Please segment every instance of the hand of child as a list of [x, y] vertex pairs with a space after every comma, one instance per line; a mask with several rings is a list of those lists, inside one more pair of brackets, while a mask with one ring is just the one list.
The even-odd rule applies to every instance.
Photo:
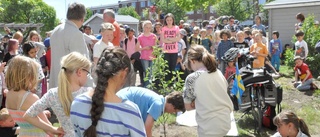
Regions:
[[48, 110], [46, 110], [42, 112], [48, 117], [46, 118], [49, 118], [51, 117], [51, 112]]
[[64, 132], [62, 128], [60, 127], [52, 127], [54, 128], [50, 131], [46, 131], [47, 134], [51, 137], [55, 137], [55, 135], [58, 135], [58, 137], [63, 137], [65, 133]]
[[2, 62], [4, 63], [1, 63], [0, 68], [0, 72], [3, 72], [5, 68], [6, 62]]

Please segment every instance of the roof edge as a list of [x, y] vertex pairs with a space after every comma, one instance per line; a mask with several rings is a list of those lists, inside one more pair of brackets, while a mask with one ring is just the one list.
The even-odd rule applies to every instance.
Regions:
[[280, 4], [274, 5], [276, 4], [270, 4], [270, 3], [265, 5], [264, 8], [265, 9], [272, 9], [283, 8], [294, 7], [298, 7], [311, 6], [315, 6], [320, 5], [320, 1], [311, 1], [313, 2], [308, 2], [292, 3], [286, 3]]

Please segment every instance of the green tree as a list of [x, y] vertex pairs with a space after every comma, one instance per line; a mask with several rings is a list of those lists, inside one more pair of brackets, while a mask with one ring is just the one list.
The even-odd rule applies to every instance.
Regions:
[[124, 7], [119, 9], [118, 12], [119, 15], [129, 15], [140, 20], [142, 18], [140, 16], [136, 11], [134, 7], [130, 6], [131, 7]]
[[92, 10], [91, 10], [88, 8], [86, 8], [86, 14], [85, 21], [89, 19], [93, 14]]
[[185, 20], [186, 18], [186, 10], [184, 10], [179, 6], [177, 4], [174, 0], [155, 0], [155, 3], [157, 7], [160, 11], [160, 13], [165, 13], [163, 14], [172, 13], [174, 16], [176, 25], [177, 24], [179, 24], [179, 20]]
[[[9, 23], [13, 23], [11, 22], [18, 23], [43, 23], [44, 25], [41, 29], [41, 35], [44, 36], [45, 32], [48, 31], [52, 30], [58, 23], [57, 21], [56, 23], [56, 12], [53, 7], [50, 6], [41, 0], [2, 0], [0, 1], [1, 5], [1, 8], [3, 8], [3, 10], [0, 17], [0, 22]], [[36, 28], [28, 28], [29, 29], [27, 31]]]
[[252, 12], [251, 0], [221, 0], [220, 2], [215, 5], [216, 10], [218, 15], [220, 16], [227, 15], [233, 15], [236, 19], [241, 21], [245, 20], [249, 18], [253, 11]]
[[180, 7], [185, 11], [196, 11], [200, 10], [202, 14], [202, 19], [204, 19], [204, 13], [206, 13], [210, 12], [210, 8], [209, 7], [215, 4], [221, 0], [174, 0], [177, 4]]

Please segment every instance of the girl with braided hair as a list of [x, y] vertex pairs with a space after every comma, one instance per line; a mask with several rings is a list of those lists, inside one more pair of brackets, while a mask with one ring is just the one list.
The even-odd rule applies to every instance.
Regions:
[[70, 115], [75, 131], [77, 137], [91, 137], [114, 136], [121, 136], [142, 137], [146, 136], [144, 125], [138, 106], [129, 100], [121, 100], [116, 94], [123, 86], [126, 80], [127, 75], [130, 70], [130, 59], [123, 48], [109, 47], [104, 50], [99, 59], [96, 67], [97, 79], [97, 84], [95, 89], [76, 97], [72, 103]]
[[289, 111], [290, 112], [283, 112], [279, 113], [276, 117], [274, 117], [273, 122], [277, 127], [277, 131], [279, 131], [272, 136], [273, 137], [311, 137], [308, 127], [304, 121], [304, 120], [300, 118], [294, 113]]

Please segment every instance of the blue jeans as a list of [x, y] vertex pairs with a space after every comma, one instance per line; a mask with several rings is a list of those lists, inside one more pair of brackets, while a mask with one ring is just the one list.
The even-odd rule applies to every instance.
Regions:
[[144, 77], [146, 77], [148, 67], [149, 69], [150, 67], [148, 78], [149, 78], [148, 81], [143, 81], [144, 85], [144, 87], [148, 87], [146, 86], [150, 84], [149, 80], [150, 81], [151, 80], [152, 68], [151, 70], [152, 64], [153, 66], [152, 60], [145, 60], [141, 59], [141, 62], [143, 67], [144, 73]]
[[311, 86], [311, 84], [313, 81], [313, 79], [312, 78], [307, 80], [303, 83], [300, 81], [296, 83], [294, 83], [294, 87], [295, 87], [300, 91], [306, 90], [310, 90]]
[[276, 55], [273, 55], [271, 58], [271, 63], [274, 68], [278, 71], [279, 71], [280, 65], [280, 56]]

